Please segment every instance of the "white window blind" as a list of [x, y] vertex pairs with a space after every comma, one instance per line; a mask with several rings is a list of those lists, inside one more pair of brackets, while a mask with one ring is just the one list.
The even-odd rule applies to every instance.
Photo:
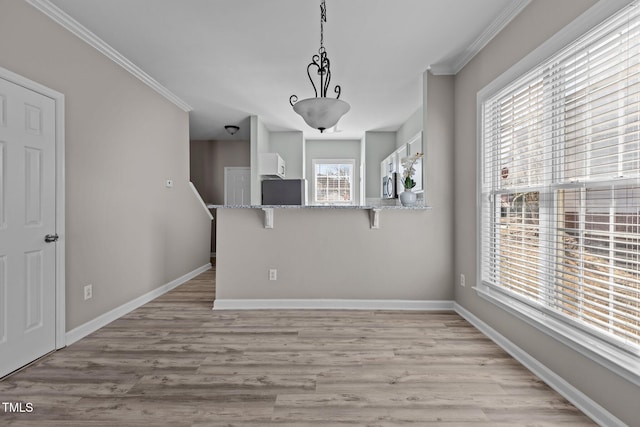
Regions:
[[353, 204], [353, 186], [354, 166], [355, 162], [353, 159], [343, 160], [329, 160], [313, 159], [314, 175], [314, 183], [315, 193], [314, 202], [320, 204]]
[[629, 352], [640, 355], [640, 12], [637, 5], [633, 5], [605, 22], [531, 71], [482, 102], [481, 183], [481, 276], [483, 284], [513, 299]]

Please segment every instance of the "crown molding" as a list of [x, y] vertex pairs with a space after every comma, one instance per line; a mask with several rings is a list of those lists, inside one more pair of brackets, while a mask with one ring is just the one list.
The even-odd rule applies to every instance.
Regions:
[[499, 33], [532, 1], [530, 0], [518, 0], [509, 3], [508, 5], [479, 36], [475, 41], [468, 46], [465, 50], [450, 61], [444, 63], [431, 65], [430, 69], [433, 75], [455, 75]]
[[433, 64], [428, 67], [428, 70], [434, 75], [453, 75], [457, 74], [451, 63], [447, 62], [448, 63], [443, 63]]
[[25, 0], [31, 5], [60, 25], [107, 57], [171, 102], [179, 108], [186, 112], [192, 111], [193, 108], [117, 51], [85, 27], [48, 0]]

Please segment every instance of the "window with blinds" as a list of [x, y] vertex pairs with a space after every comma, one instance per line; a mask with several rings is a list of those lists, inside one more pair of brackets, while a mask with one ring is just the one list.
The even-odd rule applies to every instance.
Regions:
[[329, 160], [313, 159], [314, 177], [314, 200], [316, 204], [353, 204], [353, 181], [355, 161], [353, 159], [345, 160]]
[[640, 355], [640, 11], [636, 4], [603, 23], [526, 74], [481, 102], [481, 127], [481, 278], [484, 285], [515, 301], [636, 355]]

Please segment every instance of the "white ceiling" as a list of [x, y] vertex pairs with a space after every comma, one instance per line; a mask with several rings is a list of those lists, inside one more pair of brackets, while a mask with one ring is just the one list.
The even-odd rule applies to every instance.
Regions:
[[[315, 96], [305, 70], [319, 46], [319, 0], [50, 0], [57, 6], [191, 106], [190, 129], [192, 139], [230, 139], [223, 129], [225, 124], [241, 124], [241, 130], [234, 138], [249, 138], [247, 117], [256, 114], [271, 131], [302, 130], [306, 136], [319, 137], [319, 132], [309, 128], [290, 106], [289, 97], [295, 93], [300, 99]], [[469, 48], [500, 20], [517, 0], [327, 0], [327, 22], [325, 26], [325, 46], [331, 62], [332, 79], [330, 92], [337, 83], [343, 88], [341, 98], [351, 104], [351, 110], [338, 123], [339, 132], [325, 137], [360, 138], [368, 130], [395, 130], [421, 106], [422, 74], [429, 66], [453, 70], [468, 53]]]

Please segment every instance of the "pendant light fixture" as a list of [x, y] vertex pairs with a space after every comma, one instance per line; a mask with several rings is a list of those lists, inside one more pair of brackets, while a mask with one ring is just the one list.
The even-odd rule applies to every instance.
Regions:
[[[324, 45], [323, 28], [326, 21], [326, 7], [325, 0], [321, 0], [320, 41], [320, 47], [317, 54], [312, 56], [312, 62], [307, 65], [307, 73], [315, 92], [315, 97], [305, 99], [298, 101], [297, 95], [292, 95], [289, 100], [295, 112], [299, 114], [309, 126], [318, 129], [321, 133], [330, 128], [336, 125], [340, 118], [350, 110], [350, 105], [346, 102], [339, 99], [341, 91], [341, 87], [337, 84], [333, 91], [337, 94], [336, 98], [327, 98], [327, 92], [331, 79], [330, 62]], [[319, 87], [315, 84], [311, 74], [313, 68], [319, 77]], [[320, 96], [318, 96], [318, 87], [320, 91]]]

